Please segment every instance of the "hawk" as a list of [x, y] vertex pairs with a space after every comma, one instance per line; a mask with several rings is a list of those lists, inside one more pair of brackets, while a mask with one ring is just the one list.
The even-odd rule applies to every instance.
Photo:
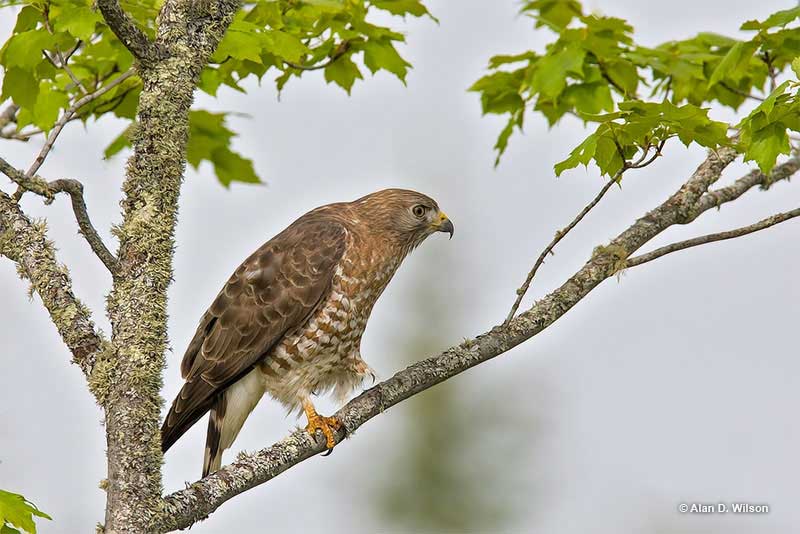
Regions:
[[332, 391], [341, 401], [373, 371], [360, 356], [360, 342], [373, 306], [407, 254], [435, 232], [454, 233], [453, 224], [430, 197], [410, 190], [385, 189], [350, 202], [329, 204], [306, 213], [258, 249], [237, 268], [203, 316], [180, 364], [185, 382], [171, 406], [162, 427], [162, 451], [166, 451], [206, 413], [210, 411], [203, 467], [203, 477], [221, 468], [222, 453], [231, 446], [250, 413], [266, 392], [292, 412], [305, 412], [309, 434], [320, 430], [329, 449], [335, 445], [335, 432], [342, 424], [333, 417], [319, 416], [310, 397]]

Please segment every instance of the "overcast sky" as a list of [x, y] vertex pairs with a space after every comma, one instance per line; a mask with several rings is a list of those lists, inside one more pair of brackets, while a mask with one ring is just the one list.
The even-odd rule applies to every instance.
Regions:
[[[788, 222], [768, 231], [671, 255], [606, 282], [556, 324], [522, 346], [451, 381], [462, 409], [482, 405], [471, 440], [506, 441], [499, 450], [487, 445], [478, 459], [490, 491], [494, 463], [513, 463], [519, 483], [507, 492], [532, 510], [510, 517], [506, 529], [515, 532], [791, 532], [800, 528], [797, 488], [800, 468], [798, 321], [799, 301], [800, 223]], [[409, 361], [428, 355], [411, 353], [406, 339], [420, 334], [413, 314], [429, 299], [443, 309], [438, 349], [483, 332], [504, 318], [520, 283], [542, 246], [593, 196], [602, 182], [595, 169], [571, 171], [556, 180], [551, 169], [583, 136], [580, 124], [567, 120], [550, 132], [540, 116], [528, 118], [525, 136], [515, 136], [499, 168], [494, 169], [492, 147], [502, 122], [480, 115], [478, 97], [465, 89], [483, 73], [489, 55], [541, 48], [550, 36], [516, 15], [517, 1], [428, 1], [440, 24], [425, 20], [394, 21], [409, 37], [404, 53], [413, 64], [406, 87], [385, 73], [358, 84], [350, 97], [314, 72], [289, 83], [278, 102], [272, 83], [251, 84], [248, 96], [221, 89], [218, 101], [199, 95], [197, 105], [248, 114], [231, 122], [240, 135], [235, 146], [252, 159], [268, 185], [220, 187], [209, 168], [188, 171], [182, 193], [173, 284], [170, 291], [170, 342], [164, 394], [169, 402], [180, 387], [178, 363], [200, 317], [223, 282], [244, 257], [308, 209], [391, 186], [416, 189], [433, 196], [456, 224], [454, 239], [431, 238], [408, 259], [378, 303], [363, 342], [362, 355], [385, 379]], [[39, 523], [42, 534], [88, 532], [103, 518], [104, 493], [96, 486], [106, 474], [101, 416], [37, 297], [30, 301], [11, 261], [0, 260], [0, 332], [4, 344], [0, 381], [0, 487], [26, 495], [55, 519]], [[314, 458], [230, 502], [191, 532], [358, 532], [387, 530], [368, 495], [375, 483], [392, 484], [386, 468], [401, 448], [414, 398], [370, 422], [329, 458]], [[558, 249], [537, 277], [526, 304], [550, 291], [582, 265], [592, 251], [673, 192], [703, 158], [703, 151], [672, 144], [658, 163], [629, 175]], [[740, 23], [791, 6], [794, 2], [737, 0], [648, 2], [637, 0], [594, 1], [587, 7], [628, 19], [645, 45], [709, 30], [734, 35]], [[106, 119], [87, 128], [70, 124], [41, 172], [45, 176], [82, 178], [94, 222], [110, 242], [109, 226], [119, 220], [118, 203], [124, 156], [102, 163], [101, 151], [122, 125]], [[111, 279], [78, 235], [65, 198], [48, 207], [29, 194], [23, 204], [32, 215], [47, 217], [62, 260], [71, 268], [77, 293], [94, 311], [98, 325], [110, 331], [102, 309]], [[690, 227], [672, 229], [651, 246], [745, 224], [800, 204], [797, 180], [708, 213]], [[281, 438], [297, 423], [266, 398], [252, 415], [231, 451], [259, 449]], [[200, 475], [205, 423], [196, 425], [166, 456], [164, 490], [174, 491]], [[768, 502], [769, 515], [679, 515], [679, 502]], [[0, 155], [24, 168], [42, 144], [0, 142]], [[480, 430], [494, 414], [538, 435], [532, 442], [511, 427], [486, 437]], [[725, 173], [726, 182], [740, 176], [746, 168], [738, 162]], [[0, 35], [8, 35], [10, 20], [1, 21]], [[313, 511], [300, 511], [301, 503], [313, 503]]]

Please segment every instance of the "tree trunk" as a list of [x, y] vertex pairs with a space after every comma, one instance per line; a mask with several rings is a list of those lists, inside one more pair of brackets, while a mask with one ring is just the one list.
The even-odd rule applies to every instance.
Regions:
[[195, 71], [178, 58], [170, 58], [139, 70], [144, 84], [140, 102], [138, 123], [133, 142], [135, 153], [128, 162], [123, 204], [123, 223], [118, 229], [120, 270], [108, 302], [108, 311], [112, 326], [112, 345], [116, 347], [115, 360], [109, 367], [109, 389], [105, 399], [106, 417], [108, 473], [106, 532], [145, 532], [161, 498], [161, 453], [159, 428], [162, 378], [166, 345], [167, 289], [172, 276], [173, 239], [188, 130], [188, 113], [193, 97]]

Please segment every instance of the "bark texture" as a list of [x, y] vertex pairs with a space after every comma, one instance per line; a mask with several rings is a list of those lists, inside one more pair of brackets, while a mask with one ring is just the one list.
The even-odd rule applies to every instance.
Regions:
[[[134, 153], [128, 161], [122, 206], [123, 222], [115, 231], [119, 240], [118, 273], [108, 300], [108, 312], [112, 325], [112, 344], [115, 351], [102, 375], [95, 378], [95, 389], [102, 392], [101, 401], [106, 410], [108, 476], [105, 530], [110, 533], [146, 532], [161, 504], [161, 481], [160, 418], [162, 375], [167, 339], [167, 289], [172, 277], [172, 262], [179, 193], [185, 164], [188, 132], [188, 115], [199, 74], [217, 45], [238, 6], [238, 2], [197, 3], [185, 0], [173, 0], [165, 3], [159, 16], [156, 47], [165, 52], [161, 58], [148, 57], [137, 66], [143, 83], [136, 130], [132, 138]], [[128, 24], [121, 24], [114, 29], [123, 37], [132, 31]], [[112, 16], [108, 21], [112, 27], [119, 19]]]
[[[602, 282], [627, 267], [626, 259], [653, 238], [675, 224], [687, 224], [709, 209], [735, 199], [756, 186], [767, 187], [777, 181], [787, 179], [798, 170], [798, 160], [794, 158], [779, 166], [768, 176], [758, 172], [750, 173], [727, 188], [709, 192], [709, 187], [720, 178], [722, 171], [737, 157], [733, 149], [724, 149], [709, 155], [683, 186], [663, 203], [640, 218], [605, 246], [597, 247], [588, 262], [560, 287], [505, 324], [411, 366], [358, 396], [335, 414], [345, 425], [337, 434], [338, 443], [368, 421], [394, 405], [449, 378], [505, 352], [536, 335], [561, 317]], [[240, 454], [237, 461], [177, 492], [165, 497], [162, 514], [153, 526], [156, 531], [183, 529], [205, 518], [229, 499], [271, 479], [300, 462], [326, 450], [324, 439], [316, 441], [304, 430], [297, 430], [285, 439], [253, 454]]]

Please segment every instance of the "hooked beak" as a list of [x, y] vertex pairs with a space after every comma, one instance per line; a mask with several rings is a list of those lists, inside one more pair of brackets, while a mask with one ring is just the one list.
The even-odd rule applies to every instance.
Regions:
[[432, 225], [435, 231], [449, 233], [451, 240], [454, 233], [454, 225], [444, 213], [440, 211], [438, 218]]

